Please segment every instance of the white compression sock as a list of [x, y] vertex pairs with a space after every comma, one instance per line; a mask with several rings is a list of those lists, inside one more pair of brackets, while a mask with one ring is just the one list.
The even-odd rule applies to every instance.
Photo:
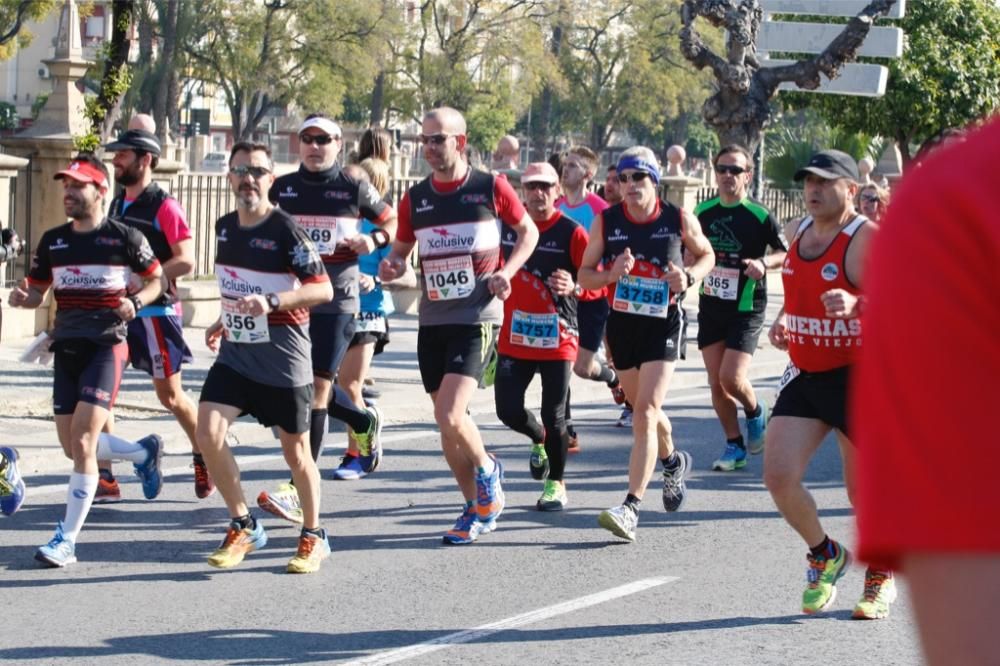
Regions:
[[145, 463], [148, 456], [147, 450], [137, 443], [123, 439], [114, 435], [101, 432], [98, 438], [97, 457], [100, 460], [124, 460], [139, 464]]
[[87, 475], [74, 472], [70, 475], [67, 496], [67, 501], [65, 517], [63, 523], [63, 533], [66, 538], [75, 543], [90, 509], [98, 485], [99, 475]]

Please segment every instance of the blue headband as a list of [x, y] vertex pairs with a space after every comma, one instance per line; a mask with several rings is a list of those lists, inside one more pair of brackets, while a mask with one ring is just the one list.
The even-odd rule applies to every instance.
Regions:
[[659, 169], [655, 163], [648, 162], [637, 156], [622, 156], [617, 165], [617, 170], [620, 174], [624, 169], [632, 169], [645, 172], [649, 175], [655, 184], [659, 184], [661, 175]]

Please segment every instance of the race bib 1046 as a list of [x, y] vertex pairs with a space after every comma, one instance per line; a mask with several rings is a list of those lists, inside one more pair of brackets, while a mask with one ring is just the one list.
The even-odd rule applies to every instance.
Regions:
[[524, 312], [519, 310], [514, 310], [511, 322], [510, 340], [512, 344], [541, 349], [556, 349], [559, 344], [559, 332], [558, 315], [554, 313], [541, 314]]
[[223, 298], [221, 302], [222, 320], [227, 340], [234, 343], [249, 344], [265, 343], [270, 341], [268, 322], [266, 313], [255, 316], [245, 313], [238, 312], [238, 300]]
[[421, 265], [427, 289], [428, 298], [432, 301], [453, 300], [465, 298], [473, 292], [475, 284], [475, 277], [471, 255], [449, 258], [424, 260]]
[[669, 285], [660, 279], [626, 275], [618, 280], [614, 296], [613, 308], [617, 311], [659, 318], [667, 318], [670, 302], [669, 295]]

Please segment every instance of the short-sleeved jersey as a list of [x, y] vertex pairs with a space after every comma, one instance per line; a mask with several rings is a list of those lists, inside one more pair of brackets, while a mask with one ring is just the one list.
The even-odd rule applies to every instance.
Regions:
[[762, 259], [768, 246], [779, 251], [787, 251], [787, 245], [780, 225], [767, 209], [758, 202], [745, 198], [736, 204], [725, 205], [718, 196], [700, 204], [694, 211], [715, 253], [716, 261], [715, 267], [706, 280], [716, 282], [708, 287], [711, 293], [707, 293], [704, 281], [700, 293], [699, 307], [716, 313], [749, 312], [762, 313], [767, 303], [766, 279], [758, 281], [743, 274], [743, 259]]
[[277, 178], [268, 193], [270, 200], [291, 215], [314, 243], [325, 265], [334, 288], [334, 298], [330, 303], [314, 306], [313, 312], [329, 314], [358, 312], [358, 256], [343, 244], [343, 240], [360, 233], [362, 217], [380, 224], [393, 212], [370, 183], [353, 179], [335, 165], [329, 169], [318, 172], [311, 172], [301, 166], [298, 171]]
[[[628, 247], [635, 260], [635, 264], [629, 275], [633, 277], [659, 279], [669, 270], [668, 264], [682, 265], [682, 254], [683, 231], [680, 209], [669, 202], [659, 200], [653, 218], [645, 223], [633, 220], [622, 203], [611, 206], [603, 214], [603, 232], [604, 250], [602, 259], [606, 271]], [[624, 300], [616, 299], [617, 282], [607, 286], [612, 311], [628, 314], [630, 309]], [[670, 293], [661, 305], [671, 307], [676, 305], [676, 294]]]
[[94, 230], [82, 232], [75, 231], [71, 222], [46, 231], [39, 242], [28, 275], [29, 285], [44, 291], [51, 286], [57, 306], [53, 336], [56, 340], [80, 338], [106, 345], [121, 343], [126, 337], [126, 325], [114, 311], [125, 294], [131, 272], [147, 277], [160, 265], [146, 239], [138, 230], [105, 218]]
[[[392, 314], [395, 310], [393, 301], [391, 296], [380, 284], [376, 284], [375, 288], [368, 292], [360, 294], [360, 311], [368, 313], [380, 313], [384, 315]], [[391, 246], [383, 248], [377, 248], [372, 252], [359, 258], [359, 271], [372, 277], [377, 277], [379, 264], [391, 252]], [[362, 233], [370, 233], [377, 227], [365, 218], [362, 225]]]
[[[112, 200], [109, 211], [109, 218], [137, 229], [146, 237], [157, 258], [162, 265], [174, 257], [173, 246], [180, 242], [191, 238], [191, 232], [184, 213], [178, 202], [155, 183], [151, 183], [136, 199], [127, 199], [123, 191]], [[177, 291], [176, 280], [171, 279], [165, 293], [154, 302], [145, 306], [137, 316], [144, 317], [170, 315], [180, 316], [181, 312]]]
[[608, 208], [608, 205], [606, 201], [594, 193], [588, 192], [583, 201], [579, 204], [574, 206], [569, 204], [565, 196], [559, 198], [556, 202], [556, 208], [561, 211], [568, 217], [581, 224], [585, 231], [589, 231], [596, 216]]
[[[216, 273], [225, 312], [226, 303], [254, 293], [263, 295], [293, 290], [306, 283], [330, 281], [314, 244], [291, 216], [276, 208], [268, 217], [252, 227], [242, 227], [235, 212], [225, 215], [216, 222]], [[267, 314], [269, 343], [255, 344], [223, 338], [218, 361], [255, 382], [278, 387], [300, 386], [312, 383], [311, 345], [308, 331], [309, 309], [302, 308]]]
[[821, 372], [852, 365], [862, 344], [862, 326], [860, 318], [836, 319], [826, 316], [821, 294], [832, 289], [842, 289], [857, 296], [861, 292], [846, 276], [845, 259], [848, 248], [858, 229], [869, 221], [860, 215], [841, 230], [822, 254], [812, 259], [802, 258], [799, 246], [800, 239], [814, 221], [809, 216], [800, 224], [784, 262], [782, 273], [787, 321], [788, 349], [792, 363], [798, 368], [810, 372]]
[[[530, 360], [575, 360], [579, 342], [577, 319], [577, 298], [572, 294], [562, 296], [554, 294], [547, 285], [547, 280], [557, 269], [567, 271], [575, 282], [589, 236], [581, 225], [557, 211], [553, 217], [537, 225], [540, 233], [538, 243], [533, 253], [511, 280], [511, 293], [504, 302], [504, 317], [498, 341], [498, 350], [507, 356]], [[510, 255], [517, 237], [511, 228], [503, 228], [501, 242], [504, 260]]]
[[525, 215], [524, 208], [508, 182], [485, 172], [470, 169], [462, 180], [453, 184], [438, 184], [429, 177], [408, 190], [401, 203], [397, 237], [404, 242], [417, 243], [421, 272], [422, 297], [419, 308], [420, 325], [502, 323], [502, 306], [488, 289], [487, 280], [501, 267], [500, 240], [500, 223], [517, 224]]

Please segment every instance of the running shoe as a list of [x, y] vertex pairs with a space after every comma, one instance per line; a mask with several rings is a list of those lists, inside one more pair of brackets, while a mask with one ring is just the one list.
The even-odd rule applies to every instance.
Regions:
[[630, 542], [636, 541], [636, 531], [638, 519], [637, 512], [629, 506], [623, 504], [611, 508], [602, 512], [598, 518], [598, 524], [605, 529], [608, 530], [617, 536]]
[[121, 502], [122, 498], [119, 484], [116, 479], [108, 480], [100, 476], [93, 503], [96, 504], [108, 504]]
[[368, 472], [365, 465], [360, 456], [352, 455], [346, 455], [342, 457], [340, 465], [333, 471], [333, 478], [336, 480], [356, 480], [367, 476]]
[[852, 619], [882, 619], [888, 617], [890, 612], [890, 604], [896, 600], [897, 594], [894, 578], [891, 572], [873, 570], [869, 568], [865, 574], [864, 594], [855, 607], [852, 615]]
[[662, 494], [664, 509], [669, 512], [678, 511], [683, 505], [686, 494], [686, 480], [691, 474], [693, 467], [693, 460], [689, 452], [674, 449], [680, 461], [676, 468], [669, 471], [665, 468], [663, 472], [664, 482]]
[[153, 500], [161, 493], [163, 480], [161, 470], [161, 462], [163, 454], [163, 441], [158, 435], [152, 434], [137, 441], [147, 452], [147, 460], [143, 463], [134, 465], [135, 471], [141, 482], [145, 499]]
[[241, 528], [238, 522], [232, 521], [229, 526], [225, 537], [220, 545], [207, 560], [209, 565], [218, 568], [233, 568], [242, 562], [246, 555], [253, 551], [263, 548], [267, 543], [267, 536], [261, 521], [257, 521], [253, 529], [247, 527]]
[[64, 567], [77, 561], [75, 554], [75, 546], [74, 542], [66, 538], [63, 532], [63, 524], [60, 520], [57, 524], [54, 536], [46, 545], [42, 546], [36, 551], [35, 559], [51, 567]]
[[481, 523], [488, 523], [497, 519], [501, 514], [505, 506], [505, 497], [501, 486], [504, 468], [502, 463], [493, 455], [489, 454], [494, 461], [495, 465], [493, 473], [489, 475], [477, 473], [476, 477], [477, 495], [477, 514]]
[[479, 520], [475, 506], [467, 506], [457, 520], [454, 525], [443, 537], [443, 543], [449, 545], [464, 545], [473, 543], [481, 534], [485, 534], [494, 530], [496, 525], [495, 519], [485, 523]]
[[9, 516], [15, 513], [22, 505], [25, 497], [25, 484], [18, 470], [17, 462], [19, 455], [17, 450], [11, 447], [0, 447], [0, 514]]
[[362, 389], [362, 398], [366, 400], [370, 400], [374, 401], [379, 399], [381, 396], [381, 392], [377, 389], [368, 385], [364, 385]]
[[289, 562], [286, 569], [288, 573], [312, 573], [318, 571], [322, 561], [330, 556], [331, 550], [326, 532], [323, 530], [321, 536], [307, 533], [301, 533], [296, 554]]
[[616, 423], [616, 426], [622, 428], [631, 428], [633, 421], [633, 411], [631, 407], [626, 406], [622, 411], [620, 416]]
[[257, 503], [260, 508], [287, 521], [298, 524], [303, 523], [303, 516], [296, 487], [288, 482], [280, 484], [276, 493], [270, 494], [266, 491], [262, 491], [258, 497]]
[[543, 444], [537, 443], [532, 445], [529, 460], [529, 467], [532, 478], [536, 480], [541, 480], [546, 478], [549, 470], [549, 460]]
[[847, 572], [850, 556], [846, 548], [837, 543], [837, 554], [834, 558], [816, 557], [810, 553], [806, 555], [810, 566], [807, 572], [808, 585], [803, 594], [802, 611], [807, 614], [815, 614], [827, 609], [834, 601], [836, 597], [836, 582]]
[[370, 419], [370, 425], [368, 430], [364, 433], [354, 433], [354, 439], [358, 446], [360, 454], [364, 457], [371, 456], [376, 460], [375, 465], [376, 468], [381, 457], [381, 443], [380, 439], [381, 435], [383, 418], [381, 410], [376, 407], [366, 407], [366, 411]]
[[746, 467], [747, 449], [727, 441], [724, 451], [720, 457], [713, 462], [712, 469], [718, 471], [732, 471]]
[[760, 413], [757, 417], [751, 418], [746, 418], [747, 442], [747, 448], [750, 453], [754, 455], [758, 455], [762, 452], [764, 447], [766, 427], [769, 414], [769, 408], [767, 402], [758, 398], [758, 404], [760, 408]]
[[543, 492], [536, 504], [536, 508], [540, 511], [562, 511], [568, 503], [568, 500], [564, 484], [557, 481], [546, 479], [543, 488]]
[[204, 462], [194, 459], [193, 462], [195, 490], [196, 495], [199, 499], [203, 499], [212, 495], [216, 490], [215, 485]]
[[619, 405], [625, 404], [626, 399], [626, 395], [623, 389], [620, 384], [610, 388], [614, 402]]

